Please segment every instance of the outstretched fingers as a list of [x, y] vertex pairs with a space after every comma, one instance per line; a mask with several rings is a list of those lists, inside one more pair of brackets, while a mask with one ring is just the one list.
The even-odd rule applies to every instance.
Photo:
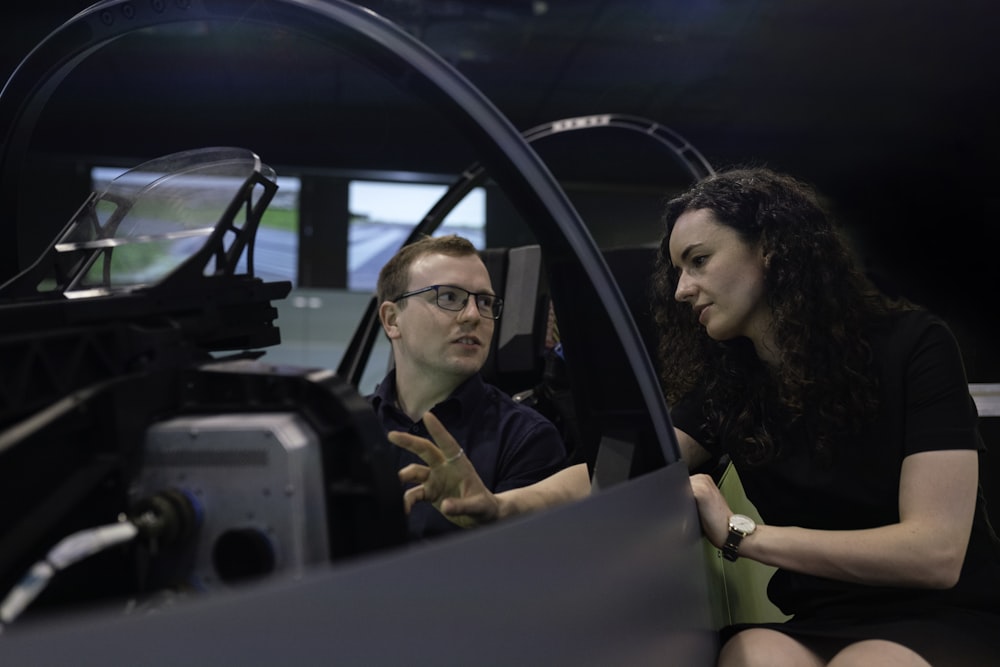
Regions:
[[460, 445], [435, 416], [429, 412], [424, 415], [424, 424], [433, 441], [401, 431], [390, 432], [387, 437], [391, 443], [409, 451], [421, 459], [424, 465], [416, 463], [405, 466], [398, 473], [401, 483], [415, 485], [404, 491], [404, 508], [408, 513], [417, 502], [430, 503], [452, 522], [463, 527], [469, 527], [497, 519], [499, 509], [497, 499], [485, 486]]
[[432, 412], [427, 412], [424, 416], [423, 421], [429, 433], [436, 444], [442, 457], [440, 463], [449, 463], [458, 460], [464, 453], [461, 447], [455, 439], [446, 429]]
[[391, 431], [386, 435], [389, 442], [416, 455], [422, 460], [429, 465], [435, 464], [441, 457], [440, 451], [430, 440], [401, 431]]
[[414, 505], [425, 500], [425, 490], [423, 484], [419, 484], [406, 490], [403, 495], [404, 512], [409, 515]]
[[455, 439], [431, 412], [427, 412], [423, 419], [425, 425], [433, 441], [401, 431], [395, 431], [388, 433], [388, 440], [393, 444], [409, 451], [417, 456], [429, 466], [434, 466], [456, 461], [463, 456], [464, 452]]
[[414, 463], [410, 463], [398, 471], [398, 476], [401, 483], [405, 484], [409, 484], [413, 483], [417, 484], [422, 483], [427, 480], [430, 474], [430, 470], [428, 466]]

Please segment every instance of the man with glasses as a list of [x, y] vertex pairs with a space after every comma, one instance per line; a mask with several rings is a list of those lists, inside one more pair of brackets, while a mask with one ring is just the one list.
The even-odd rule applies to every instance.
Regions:
[[[538, 412], [515, 402], [502, 391], [485, 382], [479, 373], [488, 356], [496, 322], [503, 312], [503, 299], [494, 292], [488, 271], [473, 245], [466, 239], [454, 235], [421, 239], [399, 250], [380, 271], [377, 287], [380, 323], [391, 344], [394, 367], [369, 398], [385, 431], [403, 431], [430, 439], [424, 418], [429, 411], [462, 447], [460, 455], [468, 458], [487, 487], [494, 492], [530, 485], [561, 469], [565, 465], [566, 449], [555, 426]], [[410, 534], [415, 538], [428, 538], [460, 529], [428, 504], [418, 502], [409, 515]], [[400, 469], [411, 463], [424, 465], [416, 455], [399, 448]]]

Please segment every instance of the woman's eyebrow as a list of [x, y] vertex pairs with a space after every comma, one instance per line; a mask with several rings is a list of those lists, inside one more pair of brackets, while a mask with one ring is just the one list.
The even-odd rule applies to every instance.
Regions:
[[682, 261], [686, 260], [693, 250], [697, 248], [703, 244], [700, 242], [692, 243], [685, 247], [680, 256], [680, 260]]

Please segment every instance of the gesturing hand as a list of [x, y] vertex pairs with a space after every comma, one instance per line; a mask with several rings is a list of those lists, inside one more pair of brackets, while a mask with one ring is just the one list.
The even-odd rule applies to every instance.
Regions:
[[417, 455], [426, 465], [410, 464], [399, 471], [399, 479], [405, 484], [416, 484], [404, 492], [404, 506], [407, 514], [416, 502], [429, 502], [443, 515], [458, 526], [469, 527], [495, 521], [499, 511], [497, 497], [487, 489], [457, 442], [433, 414], [428, 411], [423, 420], [434, 442], [402, 431], [389, 432], [388, 441]]

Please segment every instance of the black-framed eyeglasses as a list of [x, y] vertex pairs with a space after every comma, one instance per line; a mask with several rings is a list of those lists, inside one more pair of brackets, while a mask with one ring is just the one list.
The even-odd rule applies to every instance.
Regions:
[[493, 294], [481, 293], [474, 293], [460, 287], [449, 285], [433, 285], [404, 293], [392, 300], [394, 303], [409, 297], [432, 291], [436, 294], [435, 301], [437, 306], [445, 310], [459, 312], [465, 309], [470, 298], [474, 298], [479, 314], [483, 317], [495, 320], [500, 318], [504, 303], [503, 299]]

